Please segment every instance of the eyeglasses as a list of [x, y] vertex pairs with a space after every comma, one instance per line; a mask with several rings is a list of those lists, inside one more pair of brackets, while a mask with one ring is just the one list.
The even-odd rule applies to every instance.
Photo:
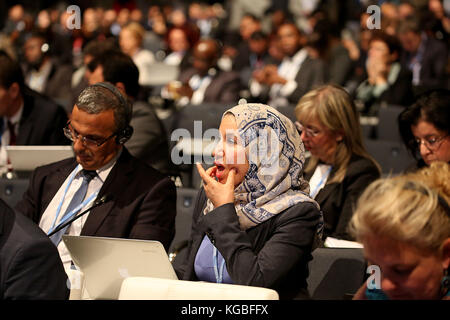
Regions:
[[305, 132], [305, 135], [309, 137], [316, 137], [319, 133], [320, 135], [320, 131], [318, 131], [308, 128], [304, 127], [300, 122], [296, 121], [295, 120], [295, 124], [297, 129], [300, 134], [303, 132]]
[[81, 138], [81, 141], [84, 146], [89, 147], [99, 147], [113, 137], [117, 135], [117, 133], [115, 133], [110, 136], [106, 138], [100, 138], [88, 136], [83, 136], [76, 131], [70, 124], [68, 121], [67, 126], [63, 128], [64, 135], [73, 142], [79, 138]]
[[414, 146], [420, 149], [420, 145], [423, 143], [430, 151], [434, 151], [438, 150], [441, 144], [440, 142], [444, 140], [448, 135], [449, 134], [439, 137], [434, 137], [434, 136], [427, 138], [423, 139], [417, 138], [413, 139], [410, 143]]

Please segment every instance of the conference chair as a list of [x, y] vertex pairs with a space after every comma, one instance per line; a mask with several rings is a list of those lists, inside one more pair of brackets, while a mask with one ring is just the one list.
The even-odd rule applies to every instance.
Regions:
[[386, 176], [390, 174], [398, 174], [402, 172], [411, 165], [415, 161], [412, 157], [407, 151], [404, 145], [400, 142], [395, 141], [379, 140], [373, 140], [367, 139], [365, 143], [368, 153], [372, 155], [374, 158], [380, 165], [382, 169], [382, 175]]
[[[186, 159], [190, 159], [188, 164], [179, 164], [178, 168], [181, 174], [181, 178], [184, 186], [198, 188], [194, 184], [192, 174], [195, 162], [203, 162], [204, 157], [212, 154], [212, 149], [206, 150], [196, 150], [195, 145], [204, 146], [201, 142], [194, 145], [190, 142], [195, 140], [199, 141], [206, 140], [205, 146], [212, 142], [213, 144], [215, 140], [220, 138], [218, 131], [209, 130], [219, 128], [222, 116], [225, 111], [237, 104], [237, 100], [236, 103], [203, 103], [199, 105], [187, 105], [175, 112], [172, 124], [173, 130], [169, 138], [170, 152], [175, 152]], [[192, 145], [194, 149], [181, 149], [175, 145], [182, 139], [184, 144]], [[204, 135], [208, 129], [208, 136]], [[183, 151], [172, 150], [176, 148]], [[206, 156], [203, 152], [204, 151], [208, 154]]]
[[312, 252], [313, 259], [309, 264], [309, 275], [307, 280], [309, 293], [312, 299], [317, 300], [341, 300], [350, 299], [362, 285], [364, 281], [366, 272], [366, 262], [363, 255], [363, 249], [359, 248], [318, 248]]
[[179, 280], [163, 279], [147, 277], [129, 277], [123, 281], [119, 295], [119, 300], [279, 300], [279, 295], [275, 290], [266, 288], [238, 285]]
[[29, 179], [5, 179], [1, 178], [0, 181], [0, 198], [6, 202], [13, 209], [17, 203], [22, 199], [23, 195], [27, 189], [29, 184]]
[[175, 236], [169, 248], [169, 258], [174, 266], [175, 267], [184, 260], [186, 252], [185, 248], [190, 237], [192, 219], [194, 207], [198, 192], [198, 189], [182, 188], [177, 188], [177, 199], [176, 208], [177, 212], [175, 224]]
[[279, 106], [275, 108], [280, 112], [280, 113], [284, 115], [288, 118], [289, 118], [294, 124], [296, 120], [295, 111], [294, 113], [296, 105], [288, 105], [286, 106]]
[[378, 112], [378, 120], [379, 118], [378, 124], [376, 128], [377, 134], [376, 132], [377, 139], [382, 140], [394, 141], [398, 142], [402, 142], [399, 132], [397, 120], [398, 116], [406, 107], [393, 105], [389, 105], [380, 108]]

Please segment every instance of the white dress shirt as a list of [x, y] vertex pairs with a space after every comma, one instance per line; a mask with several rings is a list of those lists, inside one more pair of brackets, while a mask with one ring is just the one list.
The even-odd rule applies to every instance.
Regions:
[[287, 81], [285, 85], [279, 84], [275, 84], [271, 86], [270, 93], [270, 98], [269, 105], [280, 106], [284, 106], [288, 105], [287, 97], [291, 95], [297, 87], [297, 83], [295, 79], [304, 61], [308, 55], [307, 49], [303, 48], [296, 53], [293, 57], [285, 57], [281, 63], [278, 68], [278, 74]]
[[[62, 200], [62, 203], [61, 209], [56, 221], [55, 226], [56, 227], [63, 216], [74, 195], [81, 185], [83, 179], [81, 173], [82, 169], [81, 165], [77, 165], [77, 167], [70, 173], [53, 198], [44, 212], [39, 224], [40, 227], [47, 235], [52, 227], [53, 223], [58, 206]], [[90, 181], [86, 195], [85, 200], [91, 195], [100, 190], [109, 174], [111, 170], [114, 166], [120, 154], [120, 152], [116, 157], [103, 167], [97, 170], [97, 176]], [[66, 231], [66, 234], [79, 236], [83, 227], [88, 217], [89, 212], [73, 222]], [[58, 246], [58, 250], [65, 269], [67, 270], [71, 268], [71, 256], [63, 241], [61, 241]], [[67, 191], [66, 196], [62, 199], [66, 188], [70, 180], [71, 175], [76, 172], [74, 178]], [[91, 206], [95, 200], [95, 197], [79, 211], [80, 213]]]

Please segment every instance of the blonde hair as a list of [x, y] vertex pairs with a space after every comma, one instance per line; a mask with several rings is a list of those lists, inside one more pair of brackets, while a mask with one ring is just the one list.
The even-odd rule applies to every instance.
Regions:
[[438, 194], [448, 205], [450, 198], [450, 165], [442, 162], [436, 162], [418, 172], [392, 178], [379, 179], [371, 184], [363, 193], [357, 203], [357, 207], [349, 225], [349, 230], [359, 242], [369, 235], [385, 236], [398, 241], [412, 245], [420, 249], [436, 253], [441, 253], [443, 242], [450, 237], [450, 216], [438, 199]]
[[144, 27], [140, 24], [136, 22], [131, 22], [124, 27], [123, 28], [124, 31], [125, 29], [131, 32], [133, 36], [137, 41], [139, 46], [141, 46], [145, 35], [145, 31]]
[[[295, 113], [296, 117], [299, 122], [308, 122], [312, 120], [317, 120], [332, 132], [342, 134], [343, 140], [337, 146], [335, 153], [335, 160], [333, 165], [336, 169], [336, 174], [326, 183], [340, 183], [344, 179], [347, 167], [353, 153], [371, 160], [381, 172], [379, 164], [368, 154], [363, 145], [362, 138], [362, 132], [359, 121], [359, 115], [351, 97], [343, 88], [336, 85], [325, 85], [310, 91], [303, 96], [298, 103], [295, 109]], [[312, 156], [305, 170], [306, 172], [310, 172], [316, 168], [319, 158]]]

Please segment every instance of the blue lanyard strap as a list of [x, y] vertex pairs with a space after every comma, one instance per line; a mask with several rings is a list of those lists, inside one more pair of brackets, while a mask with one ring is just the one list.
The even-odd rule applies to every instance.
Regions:
[[69, 188], [77, 172], [80, 165], [78, 165], [74, 170], [70, 176], [69, 180], [64, 191], [64, 193], [58, 205], [54, 220], [53, 221], [52, 226], [48, 232], [48, 234], [61, 225], [66, 222], [79, 212], [82, 208], [94, 199], [98, 195], [99, 191], [99, 189], [95, 192], [79, 205], [76, 207], [69, 213], [64, 216], [56, 226], [55, 225], [58, 217], [61, 211], [62, 205], [67, 194]]
[[225, 260], [223, 259], [221, 264], [219, 268], [218, 263], [218, 251], [216, 247], [214, 245], [213, 248], [213, 263], [214, 271], [216, 279], [216, 283], [222, 283], [223, 281], [223, 275], [225, 263]]
[[317, 193], [322, 185], [324, 184], [328, 177], [332, 169], [332, 166], [330, 166], [327, 171], [326, 171], [324, 175], [322, 175], [321, 179], [312, 192], [310, 192], [310, 196], [314, 199], [317, 194]]

